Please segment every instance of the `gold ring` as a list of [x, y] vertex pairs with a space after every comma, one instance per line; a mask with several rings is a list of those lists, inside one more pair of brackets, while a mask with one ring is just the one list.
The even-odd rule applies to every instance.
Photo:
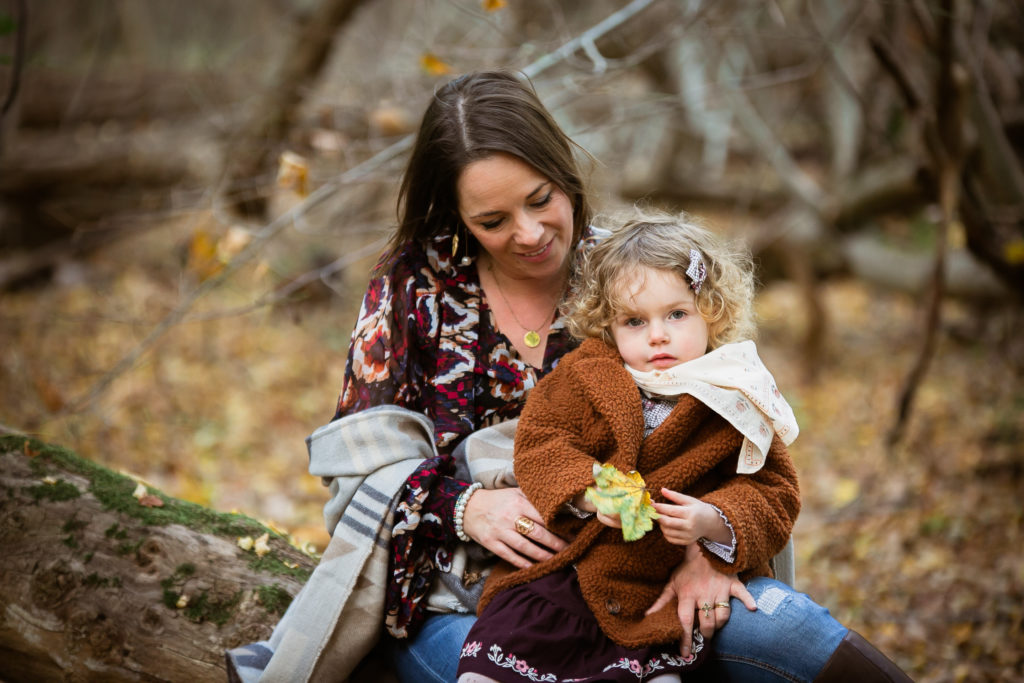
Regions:
[[716, 608], [721, 607], [725, 608], [730, 609], [730, 604], [727, 602], [716, 602], [715, 605]]
[[515, 528], [517, 532], [527, 537], [533, 529], [535, 525], [533, 520], [525, 516], [519, 516], [515, 521]]
[[707, 618], [710, 614], [712, 607], [708, 602], [704, 602], [699, 609], [704, 612], [704, 617]]

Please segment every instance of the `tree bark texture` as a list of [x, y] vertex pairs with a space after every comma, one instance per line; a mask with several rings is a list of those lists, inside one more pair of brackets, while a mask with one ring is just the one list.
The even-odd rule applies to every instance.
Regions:
[[[21, 437], [0, 436], [0, 565], [0, 679], [10, 683], [21, 681], [225, 681], [224, 649], [266, 638], [313, 568], [315, 560], [290, 545], [285, 538], [242, 515], [220, 513], [149, 490], [150, 498], [135, 498], [138, 482], [81, 459], [66, 450]], [[269, 531], [269, 552], [262, 555], [239, 547], [238, 537], [258, 537]]]
[[[242, 186], [272, 170], [278, 147], [291, 125], [293, 114], [304, 98], [306, 87], [318, 76], [326, 62], [336, 34], [344, 26], [364, 0], [319, 0], [296, 27], [270, 84], [257, 97], [242, 128], [225, 149], [225, 163], [228, 173], [230, 187]], [[237, 205], [246, 215], [263, 216], [265, 209], [265, 198], [256, 193], [240, 197]]]

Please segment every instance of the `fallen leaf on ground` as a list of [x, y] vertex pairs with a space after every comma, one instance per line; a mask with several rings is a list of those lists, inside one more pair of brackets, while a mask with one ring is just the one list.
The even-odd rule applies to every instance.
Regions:
[[257, 555], [261, 557], [270, 551], [269, 543], [269, 533], [265, 533], [254, 541], [254, 550]]

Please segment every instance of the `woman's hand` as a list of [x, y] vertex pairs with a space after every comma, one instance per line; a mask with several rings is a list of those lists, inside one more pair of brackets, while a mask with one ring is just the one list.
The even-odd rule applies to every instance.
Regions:
[[[470, 496], [463, 515], [463, 529], [466, 534], [499, 557], [519, 568], [526, 568], [537, 562], [549, 559], [557, 552], [566, 547], [567, 543], [547, 530], [539, 513], [518, 487], [502, 489], [480, 489]], [[526, 536], [516, 530], [515, 521], [524, 515], [535, 523]]]
[[[647, 611], [648, 615], [665, 607], [674, 596], [678, 600], [677, 611], [683, 632], [679, 650], [684, 658], [691, 654], [695, 612], [699, 621], [699, 629], [705, 640], [709, 640], [717, 629], [725, 625], [730, 615], [730, 607], [721, 606], [730, 604], [730, 597], [735, 597], [750, 611], [756, 611], [756, 602], [735, 574], [727, 575], [716, 570], [704, 556], [696, 545], [689, 545], [687, 549], [685, 559], [673, 572], [661, 595]], [[705, 605], [710, 607], [706, 610], [701, 607]]]

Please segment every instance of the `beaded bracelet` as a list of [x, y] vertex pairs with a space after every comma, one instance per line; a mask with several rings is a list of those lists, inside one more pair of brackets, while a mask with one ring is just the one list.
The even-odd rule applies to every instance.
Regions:
[[483, 486], [479, 481], [468, 486], [458, 497], [455, 506], [455, 514], [454, 518], [456, 534], [461, 541], [468, 542], [472, 540], [464, 531], [463, 526], [463, 520], [465, 509], [470, 497], [479, 489]]

